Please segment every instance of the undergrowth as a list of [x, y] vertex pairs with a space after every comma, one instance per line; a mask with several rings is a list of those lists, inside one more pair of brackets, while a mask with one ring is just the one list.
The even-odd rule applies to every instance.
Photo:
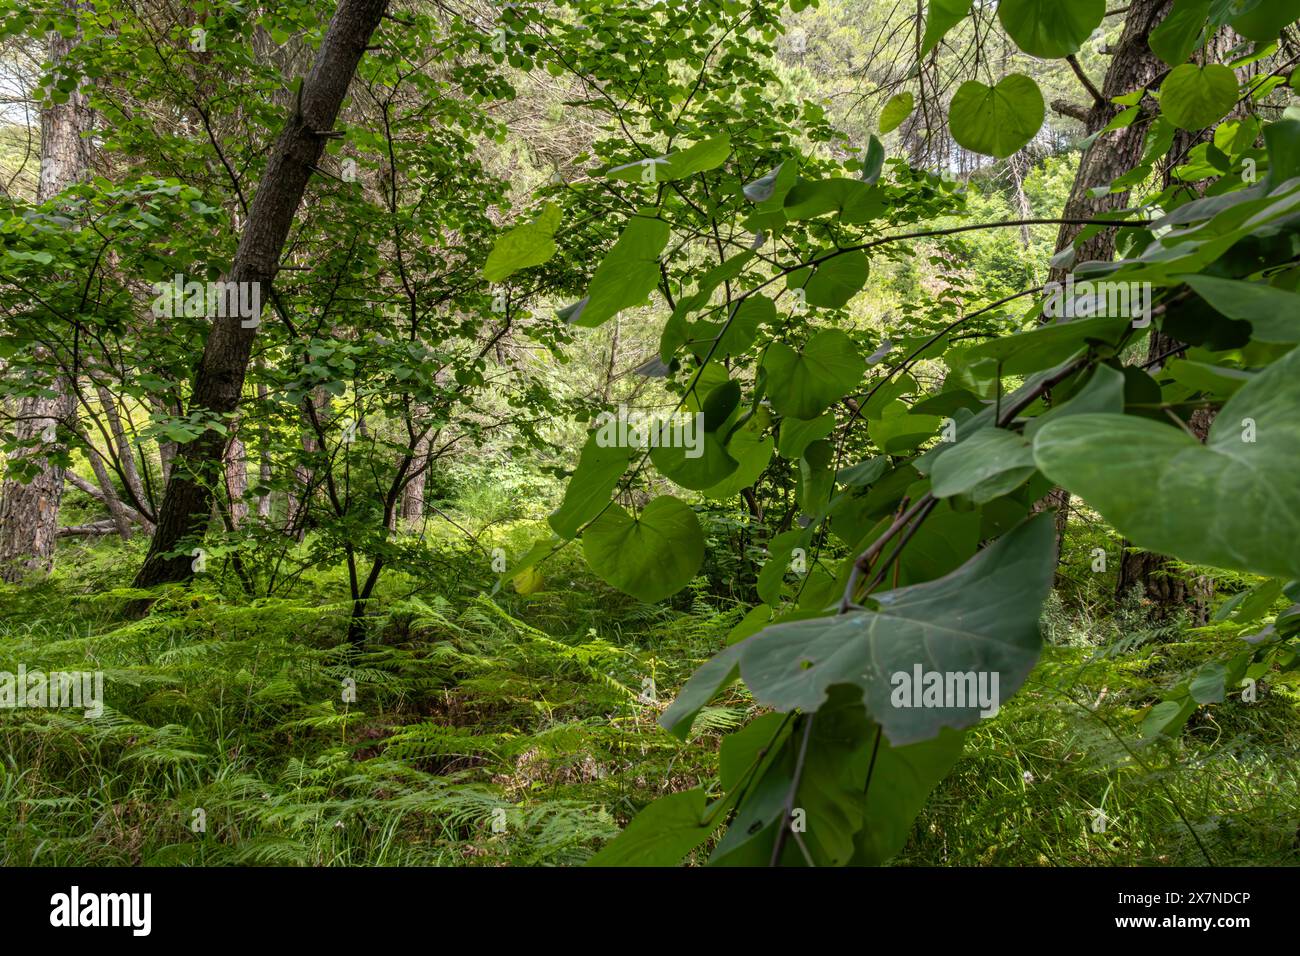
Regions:
[[[757, 709], [738, 685], [704, 711], [686, 745], [659, 729], [655, 719], [698, 664], [716, 652], [745, 609], [706, 579], [673, 607], [643, 605], [606, 588], [565, 553], [546, 567], [546, 584], [537, 594], [491, 593], [492, 580], [463, 569], [482, 562], [444, 542], [446, 564], [463, 570], [440, 581], [390, 575], [370, 621], [371, 643], [359, 656], [347, 653], [345, 589], [339, 572], [306, 572], [287, 596], [249, 598], [215, 580], [167, 592], [142, 620], [124, 618], [126, 572], [137, 557], [108, 541], [83, 550], [49, 581], [0, 591], [0, 671], [103, 671], [105, 710], [97, 719], [66, 709], [0, 710], [0, 863], [7, 865], [557, 865], [581, 863], [653, 797], [713, 778], [719, 734], [742, 725]], [[1295, 691], [1278, 681], [1251, 704], [1234, 698], [1200, 709], [1178, 737], [1141, 738], [1140, 717], [1180, 675], [1233, 637], [1217, 629], [1149, 621], [1140, 603], [1103, 600], [1104, 582], [1066, 566], [1067, 583], [1049, 605], [1043, 622], [1048, 648], [1025, 689], [969, 734], [964, 758], [930, 800], [897, 864], [1031, 865], [1296, 863], [1300, 814]]]

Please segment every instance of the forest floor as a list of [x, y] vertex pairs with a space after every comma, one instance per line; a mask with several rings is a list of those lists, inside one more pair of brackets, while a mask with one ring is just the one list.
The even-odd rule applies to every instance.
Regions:
[[[489, 595], [491, 581], [466, 570], [482, 564], [450, 540], [441, 554], [446, 573], [431, 581], [393, 574], [385, 579], [366, 654], [351, 660], [343, 650], [348, 610], [341, 571], [307, 572], [286, 595], [252, 598], [211, 580], [170, 594], [140, 621], [121, 616], [142, 545], [105, 540], [68, 546], [52, 579], [20, 588], [0, 585], [0, 671], [103, 671], [105, 709], [95, 720], [67, 709], [0, 709], [0, 865], [548, 865], [581, 863], [654, 796], [712, 779], [720, 732], [742, 725], [757, 709], [738, 685], [705, 711], [686, 744], [661, 731], [655, 719], [697, 665], [719, 649], [745, 609], [699, 582], [671, 607], [642, 605], [595, 581], [576, 558], [557, 557], [539, 593]], [[1276, 864], [1300, 862], [1300, 697], [1262, 683], [1260, 698], [1200, 707], [1178, 738], [1142, 739], [1143, 712], [1206, 655], [1206, 642], [1236, 640], [1217, 629], [1151, 624], [1139, 602], [1103, 616], [1078, 588], [1053, 597], [1043, 621], [1048, 647], [1025, 688], [970, 733], [959, 767], [933, 795], [897, 865], [1123, 865]], [[533, 528], [517, 526], [508, 533], [525, 542]]]

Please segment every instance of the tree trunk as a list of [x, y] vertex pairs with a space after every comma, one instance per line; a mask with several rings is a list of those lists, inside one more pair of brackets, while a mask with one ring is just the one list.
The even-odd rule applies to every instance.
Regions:
[[[270, 444], [270, 428], [264, 425], [259, 432], [259, 483], [264, 488], [268, 487], [273, 477]], [[269, 492], [263, 492], [257, 496], [256, 513], [259, 522], [265, 523], [271, 514], [271, 500]], [[265, 383], [258, 383], [257, 390], [259, 406], [267, 407], [269, 391]]]
[[244, 444], [236, 434], [230, 438], [225, 458], [226, 486], [229, 504], [230, 522], [233, 529], [238, 530], [247, 518], [249, 509], [246, 499], [248, 488], [246, 453]]
[[[1149, 35], [1172, 5], [1172, 0], [1136, 0], [1129, 8], [1121, 36], [1112, 50], [1111, 61], [1100, 89], [1102, 101], [1094, 100], [1085, 108], [1065, 108], [1059, 100], [1054, 105], [1059, 112], [1082, 117], [1087, 135], [1098, 133], [1125, 108], [1110, 102], [1114, 97], [1150, 85], [1167, 67], [1149, 48]], [[1142, 157], [1147, 124], [1139, 120], [1122, 129], [1112, 131], [1095, 139], [1082, 154], [1070, 195], [1061, 218], [1089, 218], [1126, 207], [1129, 199], [1129, 190], [1094, 197], [1089, 190], [1109, 183], [1138, 164]], [[1104, 229], [1080, 244], [1076, 252], [1076, 261], [1110, 261], [1115, 254], [1115, 229]], [[1058, 232], [1057, 251], [1066, 248], [1085, 227], [1063, 223]], [[1069, 269], [1057, 268], [1052, 271], [1051, 279], [1061, 282]]]
[[[1072, 107], [1057, 100], [1056, 111], [1081, 118], [1089, 136], [1104, 128], [1123, 108], [1109, 101], [1115, 97], [1150, 84], [1165, 70], [1165, 64], [1149, 50], [1148, 37], [1172, 5], [1172, 0], [1134, 0], [1126, 14], [1124, 28], [1112, 51], [1112, 58], [1101, 87], [1101, 100], [1094, 99], [1087, 107]], [[1128, 190], [1095, 198], [1089, 190], [1105, 185], [1138, 164], [1142, 157], [1147, 125], [1139, 121], [1096, 138], [1083, 152], [1062, 219], [1092, 218], [1106, 212], [1124, 208], [1130, 198]], [[1114, 229], [1102, 229], [1077, 247], [1075, 262], [1112, 260], [1116, 250]], [[1056, 511], [1057, 558], [1059, 562], [1068, 524], [1071, 496], [1065, 489], [1056, 488], [1039, 503], [1040, 508], [1052, 508]], [[1063, 223], [1059, 229], [1056, 247], [1058, 252], [1068, 247], [1085, 227]], [[1049, 281], [1062, 282], [1071, 267], [1052, 268]]]
[[134, 448], [126, 432], [115, 400], [108, 388], [101, 385], [97, 387], [97, 394], [112, 434], [127, 491], [137, 509], [152, 509], [152, 503], [148, 499], [136, 465]]
[[[0, 489], [0, 579], [14, 583], [35, 571], [49, 571], [53, 564], [65, 469], [46, 458], [34, 480], [26, 484], [7, 478]], [[91, 144], [84, 136], [93, 126], [93, 113], [83, 86], [79, 84], [64, 104], [46, 103], [41, 110], [41, 153], [37, 200], [43, 203], [83, 176], [89, 167]], [[70, 383], [61, 376], [55, 379], [52, 397], [26, 397], [20, 400], [14, 434], [21, 443], [43, 437], [39, 448], [19, 452], [13, 457], [46, 456], [60, 448], [55, 425], [70, 418], [74, 410]], [[71, 0], [64, 5], [69, 19], [78, 20], [78, 29], [68, 38], [57, 32], [49, 33], [48, 50], [53, 72], [57, 72], [81, 38], [78, 2]]]
[[[269, 301], [269, 287], [278, 270], [280, 255], [314, 167], [320, 158], [360, 59], [387, 6], [387, 0], [341, 0], [309, 73], [297, 90], [296, 105], [271, 153], [242, 234], [227, 282], [256, 283], [263, 290], [262, 301]], [[179, 548], [183, 540], [200, 536], [210, 513], [214, 480], [218, 477], [225, 441], [219, 432], [210, 429], [179, 449], [158, 515], [158, 528], [135, 584], [141, 588], [186, 579], [192, 574], [190, 557]], [[256, 330], [237, 320], [214, 321], [197, 372], [189, 407], [222, 416], [232, 415], [239, 403]]]
[[423, 520], [430, 444], [427, 434], [416, 443], [411, 468], [415, 474], [405, 486], [403, 490], [400, 510], [402, 519], [410, 526]]

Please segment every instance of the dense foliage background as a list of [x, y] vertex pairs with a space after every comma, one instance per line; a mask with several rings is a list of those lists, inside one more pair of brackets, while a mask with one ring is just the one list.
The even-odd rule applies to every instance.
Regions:
[[[1296, 863], [1300, 856], [1296, 667], [1300, 572], [1300, 351], [1300, 1], [1142, 0], [1109, 11], [1101, 0], [739, 0], [495, 3], [360, 0], [278, 3], [44, 0], [0, 5], [0, 172], [5, 190], [0, 218], [0, 671], [103, 671], [104, 712], [0, 706], [0, 862], [7, 864], [1113, 864]], [[898, 707], [889, 678], [914, 667], [1000, 676], [998, 714], [970, 706]], [[626, 413], [699, 416], [701, 456], [602, 440], [600, 422]], [[252, 320], [185, 306], [185, 283], [248, 282], [261, 298]]]

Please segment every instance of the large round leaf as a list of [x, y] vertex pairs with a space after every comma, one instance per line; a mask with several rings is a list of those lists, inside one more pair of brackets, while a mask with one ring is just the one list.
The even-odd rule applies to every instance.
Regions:
[[1173, 69], [1160, 87], [1161, 112], [1170, 122], [1183, 130], [1197, 130], [1210, 126], [1226, 115], [1235, 106], [1238, 96], [1238, 84], [1232, 69], [1220, 64], [1210, 64], [1204, 67], [1188, 63]]
[[636, 519], [619, 505], [611, 505], [583, 532], [584, 555], [592, 570], [605, 582], [646, 602], [662, 600], [678, 591], [692, 579], [702, 563], [704, 552], [704, 536], [694, 512], [680, 500], [669, 495], [654, 499]]
[[1061, 58], [1076, 52], [1100, 24], [1105, 14], [1105, 0], [1001, 0], [998, 5], [998, 17], [1007, 33], [1023, 51], [1035, 57], [1048, 58]]
[[842, 308], [863, 288], [869, 275], [869, 260], [865, 253], [858, 251], [838, 255], [818, 266], [803, 287], [807, 304], [827, 308]]
[[1266, 43], [1276, 39], [1282, 29], [1300, 18], [1300, 0], [1262, 0], [1246, 12], [1230, 21], [1233, 29], [1243, 36], [1261, 43]]
[[[780, 711], [818, 711], [834, 685], [856, 685], [868, 711], [895, 747], [933, 738], [945, 727], [963, 728], [979, 722], [983, 706], [968, 698], [945, 700], [939, 707], [898, 701], [899, 674], [984, 675], [986, 690], [994, 690], [993, 710], [1022, 684], [1037, 660], [1041, 643], [1039, 624], [1042, 604], [1050, 591], [1053, 573], [1054, 526], [1052, 516], [1041, 513], [1007, 534], [943, 578], [875, 595], [877, 609], [775, 624], [723, 652], [708, 681], [702, 679], [692, 699], [697, 699], [711, 683], [715, 690], [738, 660], [741, 675], [757, 701]], [[694, 704], [683, 704], [674, 718], [681, 721]]]
[[1081, 497], [1136, 546], [1192, 562], [1286, 578], [1300, 577], [1300, 486], [1295, 477], [1295, 449], [1300, 446], [1300, 351], [1290, 352], [1244, 386], [1226, 403], [1214, 422], [1205, 445], [1177, 427], [1130, 415], [1086, 414], [1066, 417], [1043, 426], [1034, 438], [1035, 461], [1046, 476]]
[[782, 343], [772, 343], [763, 362], [768, 376], [768, 394], [773, 406], [781, 415], [804, 419], [814, 418], [858, 384], [866, 367], [850, 338], [840, 330], [822, 330], [809, 340], [801, 353]]
[[1045, 105], [1041, 92], [1033, 80], [1021, 74], [1010, 74], [992, 88], [974, 80], [963, 83], [953, 98], [949, 113], [950, 130], [954, 139], [962, 146], [972, 151], [1001, 158], [1009, 156], [1028, 143], [1041, 128], [1045, 115]]

